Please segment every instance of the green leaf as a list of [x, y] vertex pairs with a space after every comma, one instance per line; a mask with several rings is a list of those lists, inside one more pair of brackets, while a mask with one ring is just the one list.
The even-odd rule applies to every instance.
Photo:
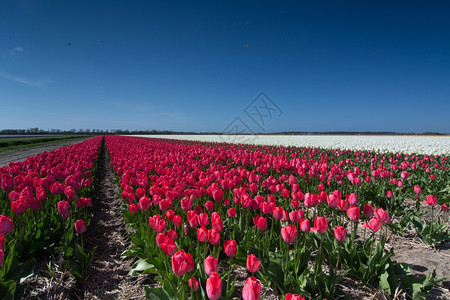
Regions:
[[155, 269], [154, 265], [148, 262], [144, 259], [139, 259], [139, 260], [135, 262], [132, 266], [131, 271], [130, 269], [129, 275], [143, 274], [150, 273], [151, 270], [155, 270]]
[[146, 286], [144, 287], [146, 299], [155, 300], [168, 300], [177, 299], [172, 297], [163, 289], [161, 288], [153, 288]]
[[389, 295], [392, 293], [390, 285], [388, 280], [389, 276], [389, 274], [387, 270], [386, 270], [381, 274], [379, 283], [380, 287], [381, 288]]
[[11, 280], [9, 281], [0, 283], [0, 294], [2, 295], [2, 299], [9, 300], [13, 300], [15, 295], [17, 284], [17, 282], [13, 280]]

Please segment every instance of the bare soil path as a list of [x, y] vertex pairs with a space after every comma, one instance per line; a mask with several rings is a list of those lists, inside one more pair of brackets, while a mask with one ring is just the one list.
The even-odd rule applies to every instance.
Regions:
[[105, 147], [103, 147], [99, 158], [99, 166], [96, 174], [95, 193], [93, 201], [93, 219], [90, 227], [92, 230], [86, 238], [86, 244], [88, 249], [97, 246], [93, 260], [87, 272], [87, 277], [83, 284], [79, 299], [144, 299], [142, 285], [138, 283], [142, 278], [127, 275], [134, 260], [135, 259], [123, 257], [123, 253], [128, 249], [131, 243], [128, 237], [128, 233], [122, 213], [123, 202], [119, 196], [119, 190], [110, 167], [110, 163]]
[[92, 201], [92, 211], [93, 215], [92, 222], [85, 236], [85, 246], [88, 251], [97, 246], [93, 260], [87, 271], [85, 281], [77, 282], [62, 265], [61, 257], [52, 257], [54, 274], [50, 274], [44, 261], [38, 263], [36, 270], [37, 274], [27, 280], [30, 285], [25, 299], [145, 299], [143, 288], [143, 282], [146, 276], [132, 276], [128, 274], [134, 259], [121, 256], [129, 247], [131, 242], [128, 237], [128, 231], [121, 211], [123, 203], [119, 195], [119, 189], [109, 164], [110, 162], [105, 148], [103, 146], [99, 159], [99, 165], [95, 175], [94, 194]]

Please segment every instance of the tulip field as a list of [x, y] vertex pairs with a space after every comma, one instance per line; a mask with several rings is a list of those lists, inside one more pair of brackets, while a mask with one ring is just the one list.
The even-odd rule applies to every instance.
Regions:
[[[127, 276], [144, 276], [151, 282], [142, 288], [146, 299], [324, 299], [359, 298], [351, 289], [371, 291], [371, 299], [424, 299], [446, 279], [431, 269], [424, 277], [413, 274], [412, 266], [395, 260], [396, 249], [388, 246], [389, 242], [401, 237], [413, 237], [429, 249], [438, 250], [449, 246], [450, 163], [448, 159], [449, 149], [426, 154], [364, 150], [350, 150], [338, 148], [297, 147], [276, 145], [232, 144], [217, 142], [118, 136], [94, 137], [81, 143], [36, 155], [0, 168], [0, 294], [6, 299], [16, 299], [27, 294], [26, 278], [33, 275], [36, 262], [45, 253], [58, 253], [65, 263], [64, 268], [80, 283], [89, 279], [86, 273], [95, 257], [97, 247], [87, 247], [83, 239], [92, 232], [92, 196], [99, 153], [107, 153], [109, 166], [114, 175], [123, 205], [121, 214], [129, 229], [130, 245], [123, 255], [134, 259]], [[444, 300], [450, 293], [442, 288], [440, 295]]]

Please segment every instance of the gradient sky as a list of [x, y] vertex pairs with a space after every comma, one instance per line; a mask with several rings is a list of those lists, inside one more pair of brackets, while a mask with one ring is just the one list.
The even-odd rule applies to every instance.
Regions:
[[[236, 120], [250, 131], [347, 131], [450, 132], [450, 1], [193, 1], [87, 1], [1, 0], [0, 5], [0, 129], [38, 127], [42, 129], [105, 129], [203, 131], [222, 131]], [[244, 112], [260, 92], [264, 92], [280, 110], [266, 118], [262, 128]]]

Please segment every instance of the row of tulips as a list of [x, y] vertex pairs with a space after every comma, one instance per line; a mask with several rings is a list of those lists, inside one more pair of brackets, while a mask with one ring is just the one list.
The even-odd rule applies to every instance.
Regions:
[[89, 208], [92, 202], [90, 197], [93, 189], [93, 174], [96, 169], [96, 163], [102, 138], [96, 137], [74, 145], [65, 147], [49, 152], [45, 152], [28, 158], [24, 161], [11, 163], [6, 167], [0, 167], [0, 293], [6, 299], [20, 296], [25, 288], [21, 284], [26, 277], [32, 275], [36, 257], [43, 257], [55, 253], [55, 249], [62, 252], [70, 269], [77, 278], [82, 278], [89, 262], [92, 257], [92, 253], [85, 253], [78, 236], [85, 232], [90, 222], [90, 215]]
[[[393, 216], [406, 217], [404, 201], [409, 198], [415, 199], [419, 214], [422, 190], [429, 194], [424, 202], [433, 206], [441, 201], [443, 212], [449, 196], [444, 187], [450, 171], [447, 157], [391, 154], [380, 155], [369, 151], [350, 151], [221, 144], [216, 144], [107, 136], [106, 145], [111, 157], [111, 165], [117, 175], [127, 209], [124, 217], [136, 229], [132, 237], [134, 245], [128, 253], [141, 258], [134, 266], [134, 272], [155, 274], [162, 288], [146, 288], [147, 295], [161, 298], [184, 297], [190, 292], [191, 299], [229, 297], [235, 295], [236, 271], [249, 275], [241, 292], [243, 299], [259, 299], [261, 295], [261, 283], [286, 299], [298, 299], [302, 297], [327, 298], [344, 293], [338, 288], [342, 277], [349, 277], [374, 287], [380, 287], [389, 295], [399, 288], [414, 288], [415, 298], [426, 292], [418, 279], [410, 275], [407, 267], [392, 260], [393, 252], [383, 249], [387, 232], [401, 226], [393, 221]], [[448, 232], [444, 231], [444, 239], [448, 238]], [[428, 278], [434, 283], [438, 279]]]

